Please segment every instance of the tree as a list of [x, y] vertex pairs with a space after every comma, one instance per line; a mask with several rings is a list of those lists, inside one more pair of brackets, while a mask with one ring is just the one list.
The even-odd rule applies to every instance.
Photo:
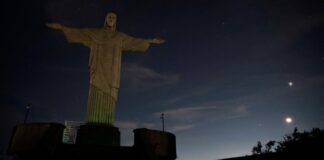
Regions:
[[252, 154], [256, 155], [257, 154], [269, 153], [272, 152], [272, 148], [275, 144], [276, 142], [272, 140], [270, 141], [269, 142], [265, 144], [265, 148], [264, 150], [262, 149], [263, 147], [261, 142], [259, 141], [258, 140], [257, 145], [252, 148]]
[[262, 152], [262, 145], [260, 141], [258, 141], [256, 147], [255, 145], [252, 149], [252, 153], [255, 155], [256, 154], [261, 154]]
[[[273, 141], [269, 141], [265, 146], [265, 150], [262, 150], [262, 145], [260, 141], [258, 141], [257, 145], [252, 148], [252, 152], [254, 155], [257, 154], [276, 153], [281, 155], [294, 156], [300, 157], [301, 156], [314, 156], [314, 157], [318, 156], [323, 157], [322, 152], [323, 154], [324, 138], [324, 130], [318, 129], [320, 128], [315, 128], [310, 132], [299, 132], [297, 128], [296, 127], [292, 133], [284, 136], [282, 141], [277, 142]], [[272, 152], [272, 150], [275, 145], [274, 152]]]
[[276, 142], [272, 140], [270, 140], [267, 144], [266, 142], [265, 148], [266, 146], [265, 153], [268, 153], [273, 152], [271, 151], [273, 146], [274, 146]]
[[284, 137], [284, 141], [280, 142], [276, 149], [277, 152], [288, 153], [298, 153], [302, 152], [307, 153], [320, 153], [323, 151], [320, 151], [322, 146], [324, 145], [324, 130], [320, 130], [319, 128], [315, 128], [310, 132], [298, 132], [297, 128], [295, 128], [294, 132], [290, 135], [288, 135]]

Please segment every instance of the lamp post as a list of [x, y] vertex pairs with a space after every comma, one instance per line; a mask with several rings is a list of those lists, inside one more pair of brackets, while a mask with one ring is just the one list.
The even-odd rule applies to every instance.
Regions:
[[29, 103], [26, 107], [25, 117], [24, 120], [24, 124], [26, 124], [29, 116], [30, 110], [31, 106], [30, 108], [31, 105]]
[[162, 130], [164, 133], [164, 113], [162, 113], [160, 119], [161, 117], [162, 123]]

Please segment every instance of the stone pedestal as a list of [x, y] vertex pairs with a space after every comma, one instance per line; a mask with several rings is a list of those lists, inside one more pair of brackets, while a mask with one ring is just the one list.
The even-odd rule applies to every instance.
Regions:
[[141, 129], [136, 129], [134, 130], [135, 138], [134, 143], [134, 147], [141, 156], [141, 159], [158, 160], [173, 160], [177, 158], [176, 151], [176, 138], [174, 134], [167, 132], [162, 131], [145, 129], [146, 128], [139, 128]]
[[115, 146], [120, 146], [120, 133], [117, 127], [101, 125], [89, 124], [84, 124], [86, 125], [81, 125], [78, 131], [76, 140], [76, 144], [92, 145], [96, 145]]
[[11, 155], [15, 154], [18, 155], [28, 155], [33, 154], [38, 155], [45, 154], [49, 155], [53, 153], [58, 146], [62, 144], [62, 137], [65, 126], [61, 124], [55, 123], [29, 123], [27, 124], [20, 124], [16, 126], [13, 131], [8, 150], [8, 154]]
[[83, 160], [102, 159], [125, 160], [137, 159], [144, 160], [175, 160], [177, 156], [176, 153], [176, 137], [172, 133], [146, 129], [143, 128], [134, 130], [135, 136], [134, 146], [120, 146], [120, 134], [117, 127], [109, 126], [92, 125], [88, 124], [80, 126], [77, 137], [76, 144], [62, 144], [62, 138], [64, 125], [53, 123], [34, 123], [32, 124], [27, 124], [17, 125], [14, 130], [8, 152], [11, 155], [20, 160], [51, 160], [74, 159]]

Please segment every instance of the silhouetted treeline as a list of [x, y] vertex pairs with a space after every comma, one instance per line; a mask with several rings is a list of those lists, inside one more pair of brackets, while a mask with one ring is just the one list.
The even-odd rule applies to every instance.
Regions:
[[264, 149], [260, 141], [259, 143], [258, 141], [257, 145], [252, 148], [252, 153], [255, 155], [274, 153], [286, 155], [320, 155], [324, 154], [324, 131], [323, 129], [315, 128], [313, 129], [309, 132], [305, 131], [303, 132], [299, 132], [297, 128], [295, 128], [293, 133], [285, 136], [283, 140], [278, 142], [272, 140], [265, 144], [265, 148]]
[[284, 140], [279, 142], [273, 141], [272, 140], [267, 143], [266, 144], [264, 150], [261, 142], [258, 142], [256, 146], [253, 147], [252, 152], [254, 154], [262, 154], [272, 152], [285, 153], [302, 151], [303, 152], [307, 152], [324, 151], [323, 147], [324, 143], [324, 130], [317, 128], [312, 129], [312, 131], [308, 132], [307, 131], [301, 132], [299, 132], [297, 128], [295, 128], [293, 133], [289, 135], [284, 136]]
[[295, 128], [293, 133], [284, 136], [282, 141], [277, 142], [272, 140], [268, 142], [263, 146], [261, 142], [257, 142], [257, 145], [252, 148], [252, 154], [254, 155], [248, 156], [236, 157], [230, 158], [225, 159], [227, 160], [271, 160], [292, 159], [296, 159], [319, 160], [324, 160], [324, 129], [315, 128], [310, 131], [299, 132], [297, 128]]

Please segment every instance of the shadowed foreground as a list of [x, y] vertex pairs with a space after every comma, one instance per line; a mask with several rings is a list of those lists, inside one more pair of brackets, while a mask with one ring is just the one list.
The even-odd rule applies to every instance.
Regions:
[[29, 124], [23, 124], [17, 125], [14, 129], [8, 150], [8, 154], [14, 156], [16, 160], [33, 160], [37, 159], [48, 160], [75, 159], [82, 159], [86, 160], [93, 159], [103, 159], [125, 160], [130, 159], [153, 160], [172, 160], [176, 159], [176, 137], [172, 133], [142, 128], [134, 130], [135, 137], [134, 146], [120, 146], [120, 135], [117, 127], [109, 126], [98, 126], [86, 124], [86, 125], [80, 127], [77, 139], [76, 144], [66, 144], [62, 143], [62, 137], [65, 126], [57, 123], [33, 123]]
[[[311, 132], [298, 132], [297, 127], [292, 134], [284, 136], [284, 140], [279, 142], [271, 141], [267, 142], [266, 149], [262, 149], [262, 146], [260, 142], [252, 149], [253, 155], [249, 156], [238, 157], [223, 159], [224, 160], [268, 160], [291, 159], [301, 159], [320, 160], [324, 159], [324, 131], [318, 128], [314, 128]], [[272, 145], [278, 144], [277, 145], [272, 152], [269, 142], [273, 142]]]

